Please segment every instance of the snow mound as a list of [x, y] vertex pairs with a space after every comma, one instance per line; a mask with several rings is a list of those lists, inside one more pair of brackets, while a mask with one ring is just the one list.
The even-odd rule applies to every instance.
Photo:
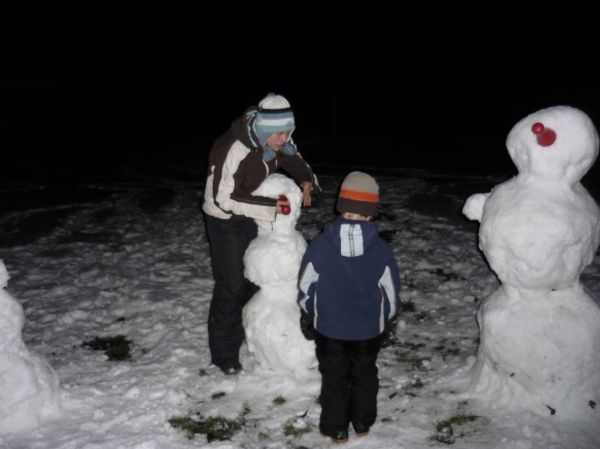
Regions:
[[0, 259], [0, 418], [0, 433], [19, 432], [37, 427], [43, 420], [58, 415], [60, 409], [58, 400], [59, 384], [57, 375], [43, 358], [29, 352], [21, 338], [21, 333], [24, 322], [24, 314], [21, 306], [6, 290], [9, 276], [4, 264]]

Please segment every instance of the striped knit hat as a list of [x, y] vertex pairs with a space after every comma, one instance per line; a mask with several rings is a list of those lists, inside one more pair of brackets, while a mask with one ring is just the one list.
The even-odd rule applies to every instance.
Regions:
[[336, 205], [337, 209], [340, 213], [349, 212], [359, 214], [366, 217], [373, 216], [377, 205], [379, 201], [379, 186], [373, 177], [363, 172], [354, 171], [347, 175], [342, 184]]
[[282, 96], [271, 93], [259, 102], [255, 123], [255, 130], [260, 142], [263, 146], [271, 134], [288, 130], [294, 130], [295, 126], [294, 115], [288, 100]]

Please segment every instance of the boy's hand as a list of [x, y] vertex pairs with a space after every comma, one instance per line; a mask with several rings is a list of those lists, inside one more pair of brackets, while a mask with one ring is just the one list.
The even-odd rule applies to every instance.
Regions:
[[399, 314], [397, 314], [386, 322], [384, 330], [382, 336], [381, 347], [384, 348], [393, 345], [396, 341], [396, 329], [399, 318]]
[[302, 332], [304, 336], [307, 340], [314, 340], [315, 336], [314, 335], [314, 331], [313, 322], [309, 315], [301, 309], [300, 322], [300, 327]]

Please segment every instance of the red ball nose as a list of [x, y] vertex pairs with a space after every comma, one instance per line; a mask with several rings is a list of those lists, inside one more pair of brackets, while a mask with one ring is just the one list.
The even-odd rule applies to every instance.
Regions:
[[544, 131], [544, 126], [542, 123], [538, 122], [537, 122], [532, 125], [532, 132], [537, 135]]
[[[291, 212], [291, 207], [288, 205], [283, 205], [282, 204], [281, 209], [282, 214], [287, 215]], [[288, 201], [287, 197], [284, 195], [282, 194], [277, 198], [281, 201]]]
[[555, 132], [551, 129], [545, 127], [541, 122], [537, 122], [533, 124], [531, 129], [534, 134], [536, 134], [536, 139], [538, 144], [543, 147], [547, 147], [552, 145], [555, 141], [557, 136]]

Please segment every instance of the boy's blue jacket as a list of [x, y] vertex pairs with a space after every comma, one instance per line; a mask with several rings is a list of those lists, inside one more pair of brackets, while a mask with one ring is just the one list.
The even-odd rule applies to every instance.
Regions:
[[375, 223], [364, 221], [347, 220], [341, 217], [327, 224], [322, 234], [315, 237], [308, 247], [301, 264], [298, 282], [299, 293], [298, 302], [303, 311], [309, 315], [316, 330], [327, 337], [344, 340], [364, 340], [376, 337], [384, 331], [385, 324], [401, 310], [399, 270], [391, 248], [379, 235]]

